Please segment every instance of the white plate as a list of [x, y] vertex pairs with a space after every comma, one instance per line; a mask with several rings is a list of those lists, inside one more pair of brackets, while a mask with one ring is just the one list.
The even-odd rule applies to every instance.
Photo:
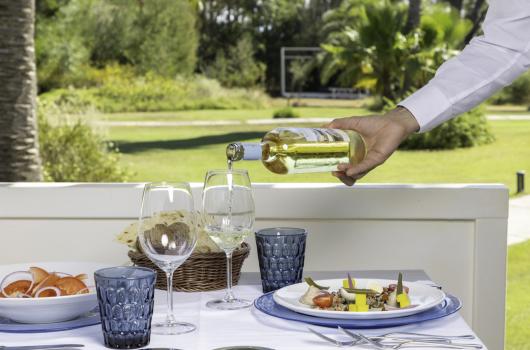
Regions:
[[[411, 300], [411, 304], [417, 306], [410, 308], [386, 311], [352, 312], [320, 310], [301, 303], [299, 299], [308, 290], [308, 285], [304, 282], [298, 284], [287, 286], [276, 291], [273, 296], [275, 302], [282, 306], [299, 313], [319, 317], [341, 319], [379, 319], [401, 317], [418, 313], [429, 309], [441, 303], [445, 298], [445, 293], [436, 288], [413, 282], [404, 282], [402, 283], [409, 288], [409, 296]], [[397, 280], [369, 279], [355, 279], [356, 283], [355, 288], [366, 288], [369, 282], [374, 282], [382, 286], [387, 286], [390, 284], [395, 284]], [[329, 286], [331, 291], [337, 291], [342, 285], [343, 279], [318, 280], [316, 283], [322, 286]]]
[[[94, 309], [98, 305], [96, 293], [92, 287], [91, 292], [87, 294], [42, 298], [0, 298], [0, 316], [6, 317], [14, 321], [22, 323], [50, 323], [61, 322], [71, 320]], [[94, 279], [93, 274], [96, 270], [109, 266], [100, 263], [82, 262], [38, 262], [24, 264], [4, 265], [0, 266], [0, 281], [5, 276], [11, 272], [28, 270], [32, 266], [38, 266], [50, 272], [62, 272], [74, 275], [83, 273], [87, 274], [88, 278], [86, 282], [87, 286], [94, 286]]]

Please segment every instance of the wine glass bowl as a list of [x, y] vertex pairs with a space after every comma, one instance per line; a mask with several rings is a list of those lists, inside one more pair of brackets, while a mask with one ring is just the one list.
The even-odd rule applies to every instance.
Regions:
[[172, 295], [173, 273], [192, 253], [197, 241], [197, 231], [196, 218], [191, 190], [187, 183], [152, 183], [144, 185], [138, 231], [138, 239], [142, 250], [160, 269], [166, 273], [167, 287], [167, 297], [168, 311], [165, 321], [153, 324], [152, 332], [156, 334], [178, 334], [187, 333], [195, 330], [195, 326], [189, 323], [176, 321], [173, 314], [173, 302]]
[[233, 294], [231, 286], [232, 282], [232, 252], [241, 245], [246, 237], [251, 234], [254, 222], [254, 204], [250, 179], [246, 170], [211, 170], [206, 175], [202, 200], [203, 213], [205, 220], [205, 230], [212, 239], [225, 253], [227, 257], [227, 290], [224, 299], [208, 301], [207, 306], [215, 309], [230, 310], [243, 308], [251, 306], [251, 301], [236, 298]]

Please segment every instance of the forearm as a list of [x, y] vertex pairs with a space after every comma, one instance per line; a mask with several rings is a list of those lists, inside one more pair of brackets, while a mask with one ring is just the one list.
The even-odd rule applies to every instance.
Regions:
[[491, 1], [490, 8], [484, 27], [484, 35], [476, 38], [457, 56], [443, 64], [438, 70], [434, 78], [424, 87], [399, 104], [409, 110], [419, 123], [421, 132], [427, 131], [449, 119], [474, 107], [503, 87], [509, 84], [530, 67], [530, 1], [506, 0]]

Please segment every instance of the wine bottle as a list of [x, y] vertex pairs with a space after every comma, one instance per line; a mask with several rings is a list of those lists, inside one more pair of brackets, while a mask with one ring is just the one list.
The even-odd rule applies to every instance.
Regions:
[[366, 153], [365, 143], [361, 135], [354, 131], [346, 130], [318, 128], [287, 128], [281, 127], [266, 133], [261, 143], [232, 143], [227, 146], [226, 151], [227, 160], [230, 168], [232, 162], [242, 160], [261, 160], [265, 167], [272, 172], [278, 174], [287, 174], [336, 171], [338, 164], [343, 163], [357, 164], [365, 157]]

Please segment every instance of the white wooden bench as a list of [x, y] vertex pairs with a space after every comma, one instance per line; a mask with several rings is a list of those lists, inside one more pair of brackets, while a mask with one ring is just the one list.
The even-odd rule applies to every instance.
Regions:
[[[461, 298], [465, 304], [461, 313], [490, 349], [503, 349], [505, 300], [506, 242], [508, 207], [508, 191], [503, 185], [357, 185], [353, 188], [332, 184], [255, 184], [254, 189], [256, 205], [256, 229], [277, 226], [305, 227], [309, 232], [305, 269], [315, 271], [382, 269], [423, 269], [447, 291]], [[114, 240], [115, 235], [138, 216], [142, 184], [132, 184], [0, 183], [0, 264], [20, 262], [86, 260], [121, 264], [128, 261], [126, 248]], [[254, 238], [250, 238], [252, 252], [244, 267], [245, 271], [258, 271]], [[201, 184], [193, 184], [198, 209], [200, 201]]]

